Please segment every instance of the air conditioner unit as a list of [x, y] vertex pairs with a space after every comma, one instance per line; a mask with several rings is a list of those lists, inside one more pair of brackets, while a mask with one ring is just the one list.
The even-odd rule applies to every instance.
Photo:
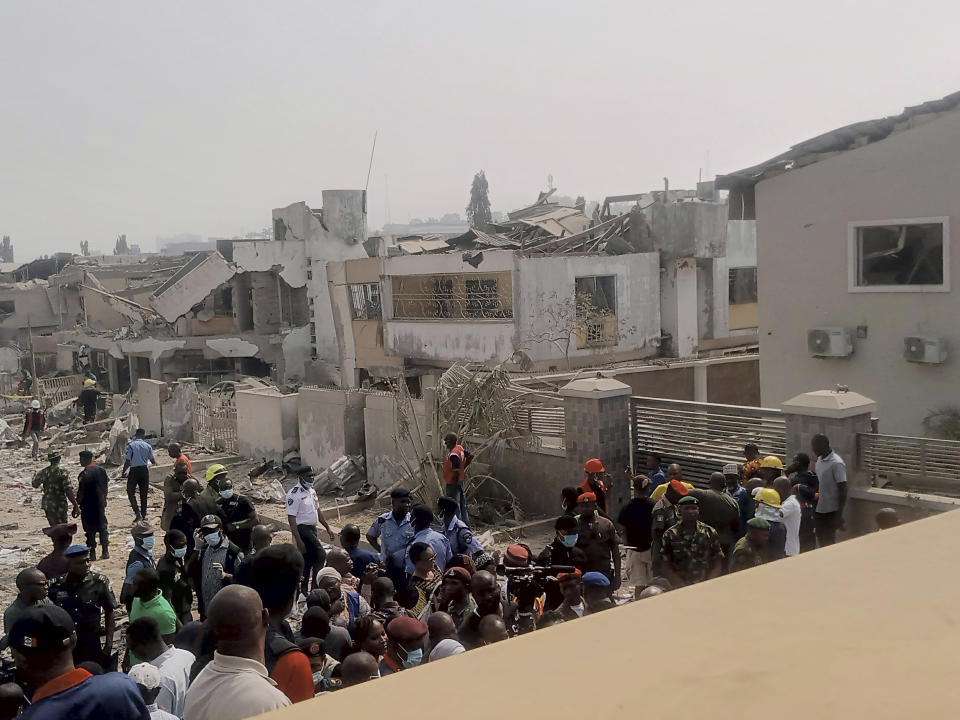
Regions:
[[946, 343], [943, 339], [927, 337], [904, 337], [904, 358], [908, 361], [912, 362], [937, 364], [945, 362], [947, 355]]
[[808, 350], [811, 356], [828, 357], [843, 357], [851, 355], [853, 351], [852, 335], [848, 329], [837, 327], [821, 327], [808, 330]]

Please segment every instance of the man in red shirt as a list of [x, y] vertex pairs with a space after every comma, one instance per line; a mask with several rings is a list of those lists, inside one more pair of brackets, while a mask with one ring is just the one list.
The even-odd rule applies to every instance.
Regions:
[[464, 487], [464, 473], [466, 468], [472, 461], [473, 457], [471, 453], [460, 445], [456, 434], [450, 433], [444, 437], [444, 444], [447, 450], [447, 456], [443, 463], [442, 470], [445, 486], [445, 495], [457, 500], [459, 509], [458, 513], [461, 520], [469, 526], [469, 522]]
[[192, 476], [192, 466], [189, 457], [183, 453], [180, 445], [176, 443], [171, 443], [168, 447], [168, 454], [174, 461], [174, 467], [180, 463], [184, 463], [187, 468], [187, 474]]
[[609, 475], [606, 471], [602, 461], [596, 458], [590, 458], [585, 464], [585, 477], [578, 487], [581, 493], [593, 493], [596, 497], [597, 506], [605, 516], [608, 512], [607, 493], [612, 483]]

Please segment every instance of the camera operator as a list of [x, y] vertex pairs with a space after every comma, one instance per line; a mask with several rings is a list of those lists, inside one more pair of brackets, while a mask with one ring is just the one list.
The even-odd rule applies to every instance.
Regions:
[[[555, 539], [538, 556], [536, 562], [541, 566], [561, 565], [572, 566], [582, 573], [587, 563], [587, 556], [577, 544], [579, 537], [579, 522], [575, 516], [564, 515], [558, 518], [555, 523]], [[544, 608], [548, 610], [555, 609], [559, 606], [563, 599], [560, 589], [555, 583], [546, 584]]]

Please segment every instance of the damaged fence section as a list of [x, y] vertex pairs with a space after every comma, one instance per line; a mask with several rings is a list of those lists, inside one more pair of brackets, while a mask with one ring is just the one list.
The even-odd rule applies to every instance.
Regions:
[[194, 442], [212, 450], [235, 453], [237, 449], [237, 411], [234, 394], [199, 392], [193, 398], [193, 438]]

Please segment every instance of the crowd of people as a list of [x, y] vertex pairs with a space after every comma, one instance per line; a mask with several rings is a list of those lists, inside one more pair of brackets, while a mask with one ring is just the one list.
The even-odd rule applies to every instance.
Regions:
[[[477, 541], [465, 509], [464, 472], [473, 457], [449, 434], [443, 469], [445, 492], [433, 507], [415, 503], [409, 489], [393, 489], [389, 508], [364, 531], [350, 523], [335, 533], [322, 515], [309, 468], [304, 468], [285, 498], [292, 543], [277, 543], [248, 497], [236, 492], [225, 466], [208, 467], [202, 486], [178, 445], [167, 447], [175, 469], [164, 481], [161, 555], [147, 513], [144, 472], [156, 457], [140, 430], [129, 445], [123, 471], [134, 516], [133, 540], [118, 600], [108, 578], [91, 569], [99, 538], [101, 557], [107, 557], [106, 474], [84, 451], [76, 490], [54, 454], [37, 476], [54, 551], [17, 577], [18, 597], [4, 613], [4, 640], [15, 660], [17, 684], [0, 685], [0, 720], [14, 717], [137, 720], [238, 720], [564, 622], [833, 543], [842, 528], [846, 493], [845, 465], [822, 434], [812, 439], [813, 456], [798, 453], [787, 468], [778, 456], [762, 456], [755, 444], [744, 448], [745, 463], [722, 465], [702, 489], [684, 480], [682, 467], [650, 452], [644, 472], [625, 471], [634, 497], [613, 516], [608, 501], [615, 480], [597, 457], [587, 461], [582, 482], [562, 489], [552, 542], [538, 551], [519, 541], [494, 554]], [[115, 651], [116, 611], [122, 603], [128, 612], [123, 654]], [[72, 543], [76, 525], [68, 521], [68, 502], [84, 528], [86, 544]], [[877, 519], [886, 528], [898, 521], [887, 509]], [[320, 542], [319, 525], [333, 544]]]

